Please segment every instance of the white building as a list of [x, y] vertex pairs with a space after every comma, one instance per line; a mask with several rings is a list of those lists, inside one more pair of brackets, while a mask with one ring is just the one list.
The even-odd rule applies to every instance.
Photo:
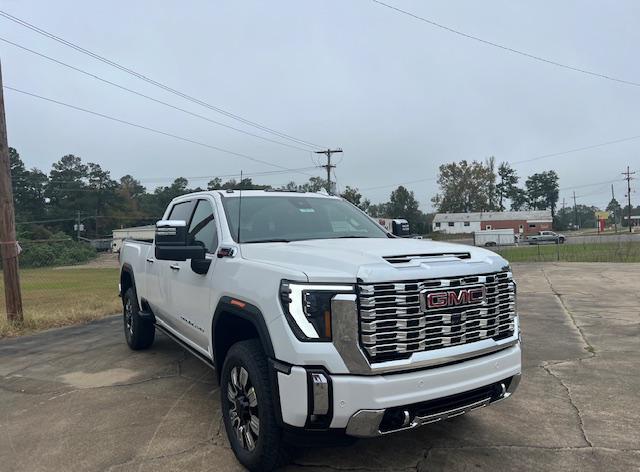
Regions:
[[471, 233], [483, 230], [500, 229], [513, 229], [515, 233], [522, 235], [552, 229], [552, 218], [550, 210], [534, 210], [528, 211], [488, 212], [460, 213], [439, 213], [435, 215], [432, 225], [433, 231], [441, 232], [450, 234]]

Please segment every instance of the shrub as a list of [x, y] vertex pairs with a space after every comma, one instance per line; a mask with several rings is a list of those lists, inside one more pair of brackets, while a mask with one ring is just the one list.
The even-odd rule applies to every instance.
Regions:
[[95, 258], [97, 254], [95, 249], [84, 243], [71, 240], [53, 239], [49, 241], [31, 241], [27, 240], [19, 241], [22, 247], [22, 251], [19, 261], [21, 267], [26, 268], [72, 265], [83, 263]]

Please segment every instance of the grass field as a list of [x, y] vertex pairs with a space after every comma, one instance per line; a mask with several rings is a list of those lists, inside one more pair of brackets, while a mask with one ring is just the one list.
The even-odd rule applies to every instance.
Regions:
[[640, 242], [605, 242], [601, 243], [569, 244], [557, 245], [553, 244], [528, 246], [512, 247], [490, 248], [504, 257], [511, 262], [550, 262], [554, 261], [575, 262], [640, 262]]
[[61, 269], [44, 268], [40, 269], [25, 269], [21, 271], [21, 282], [25, 320], [22, 326], [12, 326], [6, 320], [4, 289], [0, 272], [0, 337], [13, 336], [49, 328], [81, 323], [121, 311], [121, 302], [117, 295], [118, 285], [118, 269], [110, 268], [67, 268]]

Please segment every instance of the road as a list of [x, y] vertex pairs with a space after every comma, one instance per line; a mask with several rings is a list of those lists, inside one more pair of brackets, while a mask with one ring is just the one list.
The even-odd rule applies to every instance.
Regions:
[[[319, 448], [300, 451], [287, 470], [407, 470], [416, 471], [521, 470], [640, 471], [640, 375], [640, 264], [590, 264], [587, 271], [584, 264], [516, 265], [524, 349], [523, 381], [517, 394], [508, 401], [449, 421], [381, 439], [361, 441], [349, 448]], [[228, 446], [221, 423], [218, 388], [212, 371], [167, 339], [161, 337], [149, 352], [132, 352], [125, 346], [119, 317], [112, 317], [87, 325], [50, 331], [28, 337], [0, 341], [0, 469], [10, 471], [233, 471], [240, 470]]]

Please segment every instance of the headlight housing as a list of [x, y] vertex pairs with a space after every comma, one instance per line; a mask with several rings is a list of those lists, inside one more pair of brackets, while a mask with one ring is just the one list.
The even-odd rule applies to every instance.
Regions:
[[280, 286], [280, 300], [289, 325], [297, 338], [302, 341], [318, 341], [327, 342], [332, 340], [331, 300], [337, 293], [354, 293], [354, 286], [346, 284], [324, 284], [302, 283], [283, 280]]

